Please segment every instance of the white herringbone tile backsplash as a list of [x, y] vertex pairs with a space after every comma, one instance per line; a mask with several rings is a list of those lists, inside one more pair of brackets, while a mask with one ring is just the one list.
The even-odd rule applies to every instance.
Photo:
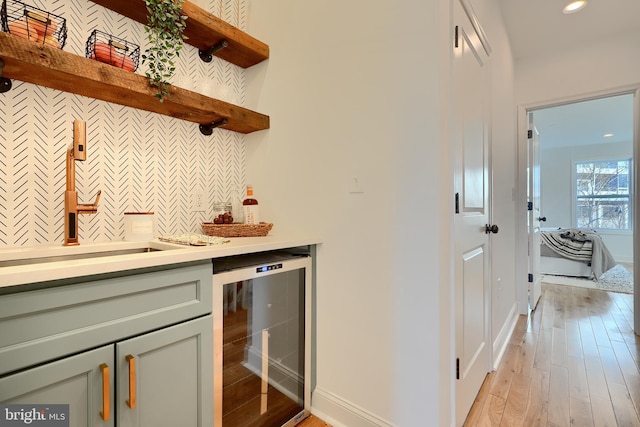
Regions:
[[[212, 219], [212, 205], [215, 200], [229, 200], [232, 190], [243, 188], [245, 177], [244, 135], [219, 129], [209, 137], [201, 135], [196, 124], [13, 80], [13, 89], [0, 96], [0, 247], [54, 244], [63, 242], [65, 174], [65, 155], [72, 138], [73, 120], [78, 119], [87, 121], [87, 158], [85, 162], [76, 162], [76, 185], [81, 203], [92, 203], [98, 190], [103, 190], [97, 215], [80, 215], [80, 242], [120, 240], [124, 237], [123, 213], [130, 211], [155, 211], [158, 235], [200, 231], [200, 222]], [[26, 3], [66, 17], [69, 36], [64, 51], [84, 56], [85, 42], [94, 28], [139, 44], [142, 52], [146, 47], [144, 26], [87, 0], [26, 0]], [[209, 64], [201, 62], [194, 47], [184, 44], [174, 84], [240, 105], [244, 103], [244, 69], [216, 58]], [[201, 0], [194, 2], [235, 26], [244, 28], [245, 12], [244, 0]], [[191, 194], [195, 191], [203, 191], [208, 203], [206, 212], [190, 212]], [[142, 64], [136, 73], [145, 75]]]

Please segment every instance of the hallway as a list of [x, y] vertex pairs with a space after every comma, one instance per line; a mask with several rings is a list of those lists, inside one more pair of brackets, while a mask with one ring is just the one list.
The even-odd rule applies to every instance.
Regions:
[[529, 317], [521, 316], [498, 370], [488, 375], [467, 419], [465, 426], [582, 426], [619, 426], [640, 427], [640, 338], [633, 333], [633, 295], [543, 283], [542, 295], [537, 308]]

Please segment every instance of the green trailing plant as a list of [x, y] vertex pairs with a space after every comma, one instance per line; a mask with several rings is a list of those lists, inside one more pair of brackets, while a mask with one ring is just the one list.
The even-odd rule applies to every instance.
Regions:
[[183, 0], [144, 0], [148, 11], [148, 24], [145, 28], [150, 45], [142, 55], [143, 64], [148, 64], [146, 75], [149, 79], [152, 86], [157, 88], [159, 92], [155, 95], [161, 103], [169, 94], [168, 90], [169, 82], [176, 69], [174, 61], [178, 58], [183, 46], [183, 41], [187, 39], [183, 32], [186, 26], [187, 16], [182, 14]]

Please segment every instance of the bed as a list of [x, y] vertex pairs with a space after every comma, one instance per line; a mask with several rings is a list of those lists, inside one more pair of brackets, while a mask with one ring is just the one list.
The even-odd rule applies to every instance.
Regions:
[[563, 228], [551, 230], [547, 229], [540, 232], [541, 241], [540, 256], [540, 270], [542, 274], [593, 278], [597, 279], [604, 273], [615, 266], [616, 262], [597, 232], [590, 230]]

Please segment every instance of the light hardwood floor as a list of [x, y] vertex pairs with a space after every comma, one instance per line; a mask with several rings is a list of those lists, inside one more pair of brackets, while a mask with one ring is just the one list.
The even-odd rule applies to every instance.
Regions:
[[298, 427], [331, 427], [331, 426], [318, 418], [312, 415], [311, 416], [304, 420], [302, 423], [298, 424]]
[[[633, 334], [633, 295], [567, 286], [543, 284], [543, 291], [538, 307], [528, 316], [521, 315], [499, 369], [488, 376], [469, 414], [465, 426], [516, 427], [520, 426], [551, 427], [561, 426], [584, 427], [640, 427], [640, 337]], [[316, 417], [312, 416], [301, 423], [298, 427], [331, 427]]]
[[465, 426], [547, 426], [576, 426], [580, 427], [617, 426], [640, 427], [640, 338], [633, 333], [633, 295], [567, 286], [543, 284], [543, 292], [537, 309], [528, 316], [521, 316], [499, 368], [487, 377], [466, 421]]

